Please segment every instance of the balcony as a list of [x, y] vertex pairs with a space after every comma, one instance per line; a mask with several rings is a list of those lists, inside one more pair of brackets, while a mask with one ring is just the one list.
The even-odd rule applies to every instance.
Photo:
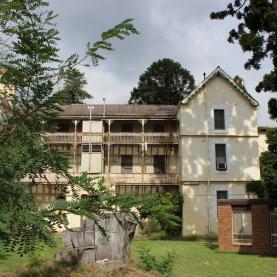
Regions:
[[[103, 143], [104, 144], [109, 142], [109, 139], [111, 144], [136, 144], [143, 143], [143, 137], [142, 133], [110, 133], [110, 137], [108, 133], [92, 133], [94, 134], [86, 133], [62, 133], [48, 133], [44, 138], [44, 142], [47, 144], [74, 144], [75, 142], [78, 144], [86, 143], [99, 144]], [[144, 133], [144, 141], [150, 144], [178, 144], [178, 133]]]
[[177, 184], [179, 180], [178, 175], [174, 173], [169, 174], [120, 174], [110, 174], [110, 183], [113, 184], [118, 184], [116, 183], [125, 184]]
[[[178, 184], [179, 180], [179, 179], [178, 175], [174, 173], [166, 174], [117, 174], [111, 173], [110, 176], [110, 183], [111, 185], [120, 184], [142, 184], [140, 185], [147, 184]], [[51, 184], [67, 182], [66, 178], [62, 176], [58, 176], [52, 173], [45, 173], [46, 179], [44, 178], [35, 178], [36, 182], [43, 183], [53, 183]], [[105, 182], [109, 181], [108, 180], [108, 174], [100, 174], [98, 175], [90, 175], [93, 177], [103, 176], [105, 178]], [[30, 178], [26, 177], [21, 181], [26, 182], [30, 182]], [[73, 174], [73, 176], [77, 176], [81, 174], [79, 174]]]

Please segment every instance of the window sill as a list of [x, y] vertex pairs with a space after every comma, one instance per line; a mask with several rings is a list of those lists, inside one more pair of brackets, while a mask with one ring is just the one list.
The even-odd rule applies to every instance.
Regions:
[[233, 241], [232, 245], [237, 246], [253, 246], [253, 243], [234, 243]]

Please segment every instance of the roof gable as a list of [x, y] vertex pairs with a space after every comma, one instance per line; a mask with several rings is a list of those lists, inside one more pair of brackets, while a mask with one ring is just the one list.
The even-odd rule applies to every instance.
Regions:
[[249, 102], [254, 106], [258, 106], [259, 104], [251, 95], [240, 88], [233, 80], [223, 69], [218, 66], [215, 70], [210, 73], [197, 87], [183, 99], [181, 103], [184, 104], [188, 103], [195, 94], [209, 81], [214, 77], [218, 75], [222, 76], [225, 79], [240, 93], [245, 97], [246, 97]]

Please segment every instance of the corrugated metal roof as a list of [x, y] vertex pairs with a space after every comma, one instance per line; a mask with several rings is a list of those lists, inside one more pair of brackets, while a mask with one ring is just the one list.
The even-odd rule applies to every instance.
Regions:
[[[105, 104], [105, 118], [117, 118], [121, 117], [126, 118], [126, 117], [131, 118], [176, 118], [177, 110], [177, 106], [173, 105], [139, 105], [109, 104]], [[99, 105], [77, 104], [73, 104], [71, 105], [65, 105], [61, 106], [63, 111], [59, 112], [58, 117], [61, 118], [66, 118], [70, 117], [72, 118], [76, 117], [85, 118], [89, 117], [90, 112], [89, 107], [93, 106], [92, 113], [92, 117], [103, 117], [104, 113], [104, 105]]]

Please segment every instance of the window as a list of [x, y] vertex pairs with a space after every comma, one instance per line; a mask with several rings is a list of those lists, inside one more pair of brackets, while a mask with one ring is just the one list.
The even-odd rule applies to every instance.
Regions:
[[277, 214], [273, 212], [272, 211], [270, 215], [271, 231], [271, 240], [272, 246], [277, 247]]
[[101, 145], [83, 144], [82, 147], [82, 152], [90, 153], [97, 152], [97, 153], [101, 152]]
[[132, 155], [122, 155], [121, 158], [121, 172], [124, 173], [132, 173], [132, 169], [133, 163]]
[[165, 174], [165, 156], [163, 155], [154, 155], [154, 173], [157, 174]]
[[69, 132], [69, 123], [67, 122], [61, 122], [57, 123], [57, 132]]
[[123, 123], [121, 126], [121, 132], [133, 132], [133, 125], [130, 123]]
[[217, 190], [217, 200], [226, 199], [228, 199], [228, 191], [219, 190], [218, 192]]
[[236, 244], [251, 245], [252, 243], [252, 216], [251, 211], [233, 211], [233, 243]]
[[226, 144], [215, 144], [215, 150], [216, 170], [225, 171], [227, 170], [226, 151]]
[[214, 129], [217, 130], [225, 130], [225, 113], [224, 109], [214, 109]]
[[165, 131], [164, 125], [161, 123], [154, 123], [153, 126], [153, 132], [161, 133]]

